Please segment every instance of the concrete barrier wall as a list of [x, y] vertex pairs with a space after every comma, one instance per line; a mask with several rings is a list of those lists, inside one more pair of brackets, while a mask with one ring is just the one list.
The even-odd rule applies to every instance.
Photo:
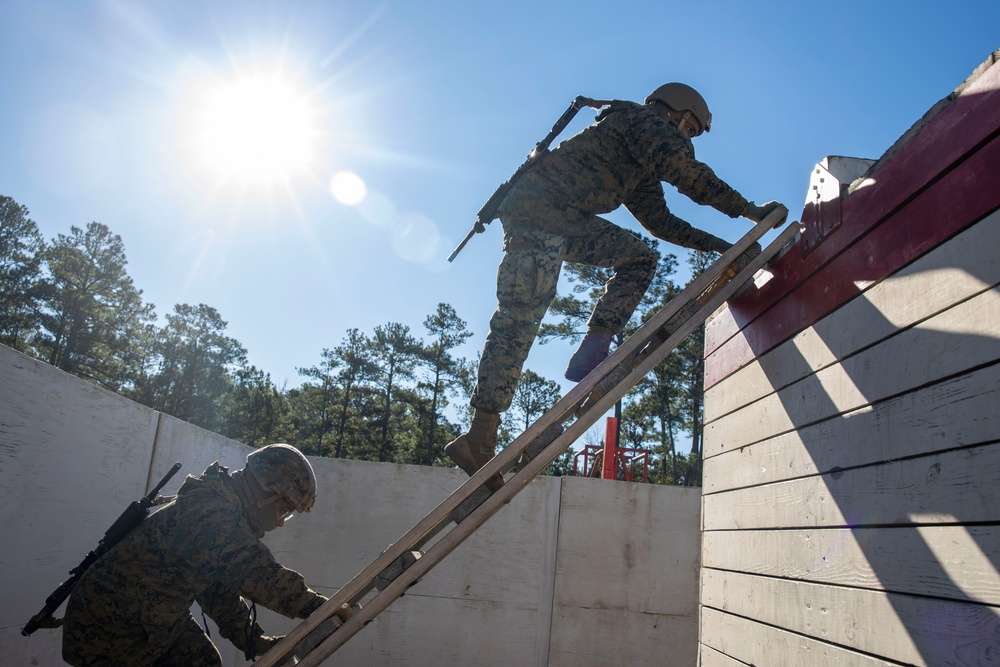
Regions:
[[[331, 665], [679, 665], [694, 665], [697, 652], [697, 596], [700, 547], [698, 490], [576, 478], [539, 478], [392, 606], [324, 663]], [[128, 503], [144, 495], [177, 460], [184, 466], [163, 492], [173, 494], [186, 474], [198, 474], [216, 459], [233, 469], [242, 467], [248, 447], [143, 407], [0, 345], [0, 599], [0, 665], [60, 665], [60, 631], [40, 630], [26, 639], [19, 630], [95, 544]], [[313, 458], [321, 490], [315, 509], [264, 538], [280, 562], [301, 572], [315, 589], [331, 595], [466, 479], [458, 470]], [[295, 623], [259, 607], [260, 621], [269, 633], [285, 633]], [[247, 664], [240, 653], [212, 629], [227, 666]]]

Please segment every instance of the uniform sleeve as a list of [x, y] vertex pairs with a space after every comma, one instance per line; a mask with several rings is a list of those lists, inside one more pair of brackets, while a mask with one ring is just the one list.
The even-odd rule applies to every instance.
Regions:
[[660, 182], [649, 179], [636, 188], [624, 202], [625, 206], [647, 231], [657, 238], [687, 248], [704, 251], [724, 252], [732, 245], [727, 242], [692, 226], [687, 222], [671, 214], [666, 204]]
[[[213, 502], [210, 497], [193, 504], [185, 516], [185, 543], [179, 546], [179, 554], [188, 564], [214, 585], [221, 586], [215, 592], [225, 589], [290, 618], [304, 618], [326, 601], [326, 597], [311, 589], [300, 574], [276, 562], [271, 552], [250, 530], [237, 507], [225, 502]], [[221, 613], [228, 613], [235, 603], [221, 599], [218, 603]]]
[[[215, 621], [219, 629], [220, 634], [242, 651], [247, 651], [247, 625], [249, 621], [250, 611], [249, 607], [238, 593], [220, 584], [212, 586], [197, 597], [197, 602], [204, 612]], [[255, 623], [250, 631], [250, 641], [255, 644], [263, 635], [263, 630], [259, 624]]]
[[665, 229], [671, 215], [665, 200], [663, 190], [660, 182], [650, 178], [641, 182], [624, 200], [623, 204], [642, 226], [655, 236], [664, 240], [669, 240], [660, 235], [660, 231]]
[[258, 543], [263, 553], [258, 552], [255, 556], [244, 559], [241, 571], [234, 583], [242, 595], [276, 612], [291, 618], [306, 618], [326, 601], [326, 597], [311, 589], [300, 574], [275, 562], [269, 551], [264, 545]]
[[635, 159], [647, 169], [657, 180], [671, 183], [683, 194], [699, 204], [710, 206], [733, 218], [740, 217], [747, 203], [746, 198], [716, 175], [713, 169], [695, 159], [693, 145], [671, 126], [653, 114], [639, 114], [630, 128]]

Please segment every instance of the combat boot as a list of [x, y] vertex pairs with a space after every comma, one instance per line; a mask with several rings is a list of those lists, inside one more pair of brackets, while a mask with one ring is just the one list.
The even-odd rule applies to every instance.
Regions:
[[[469, 475], [473, 475], [494, 457], [497, 440], [497, 434], [500, 422], [500, 414], [480, 409], [475, 409], [473, 418], [468, 431], [457, 438], [445, 447], [445, 453]], [[489, 479], [486, 483], [487, 488], [495, 492], [503, 485], [503, 477], [498, 473]]]
[[566, 379], [576, 382], [583, 380], [589, 373], [608, 357], [610, 344], [613, 334], [610, 329], [603, 327], [590, 327], [588, 331], [578, 348], [571, 358], [564, 375]]

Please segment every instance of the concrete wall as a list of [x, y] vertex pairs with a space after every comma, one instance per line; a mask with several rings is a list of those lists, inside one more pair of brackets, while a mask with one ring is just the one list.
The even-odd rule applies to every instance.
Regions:
[[[690, 666], [696, 661], [700, 494], [698, 490], [576, 478], [539, 478], [401, 598], [327, 661], [329, 665], [667, 665]], [[40, 630], [26, 639], [19, 630], [130, 502], [145, 494], [176, 460], [184, 466], [164, 491], [172, 494], [186, 474], [197, 474], [214, 460], [238, 469], [250, 448], [130, 402], [0, 345], [0, 599], [0, 665], [59, 665], [60, 631]], [[319, 590], [331, 595], [456, 488], [466, 477], [458, 470], [312, 458], [321, 489], [315, 509], [264, 538], [279, 561], [299, 571]], [[261, 623], [271, 633], [286, 632], [294, 623], [260, 608]], [[247, 664], [228, 642], [218, 639], [227, 666]]]
[[[702, 580], [699, 658], [704, 667], [747, 665], [1000, 665], [1000, 290], [1000, 67], [991, 61], [957, 95], [936, 107], [932, 116], [852, 187], [838, 182], [827, 199], [808, 203], [802, 218], [813, 220], [812, 244], [793, 246], [773, 268], [774, 278], [760, 290], [732, 301], [707, 326]], [[814, 182], [819, 191], [829, 185], [831, 160], [817, 167], [828, 183]]]

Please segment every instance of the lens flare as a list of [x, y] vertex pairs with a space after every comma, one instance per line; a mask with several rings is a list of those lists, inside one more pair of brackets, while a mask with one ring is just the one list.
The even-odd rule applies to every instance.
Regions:
[[358, 206], [365, 200], [368, 192], [366, 184], [360, 176], [350, 171], [340, 171], [331, 176], [329, 187], [332, 196], [340, 203], [350, 207]]

